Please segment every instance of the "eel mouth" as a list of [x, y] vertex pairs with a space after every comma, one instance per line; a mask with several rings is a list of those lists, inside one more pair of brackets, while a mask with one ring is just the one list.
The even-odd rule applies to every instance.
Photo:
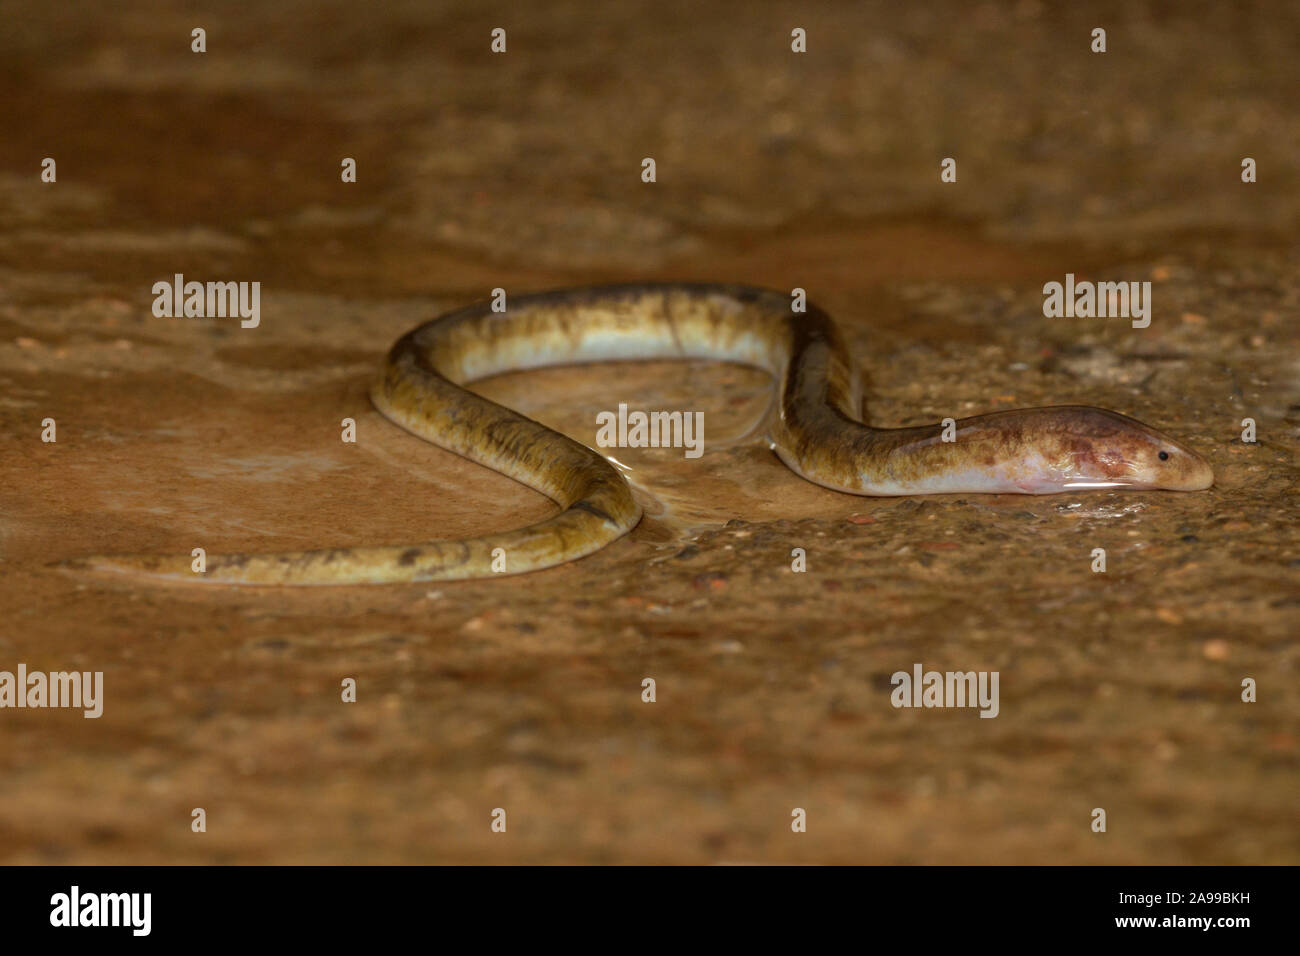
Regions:
[[1141, 456], [1145, 463], [1137, 466], [1137, 480], [1132, 487], [1177, 491], [1202, 491], [1210, 488], [1214, 483], [1214, 472], [1209, 463], [1199, 454], [1185, 445], [1151, 429], [1151, 434]]

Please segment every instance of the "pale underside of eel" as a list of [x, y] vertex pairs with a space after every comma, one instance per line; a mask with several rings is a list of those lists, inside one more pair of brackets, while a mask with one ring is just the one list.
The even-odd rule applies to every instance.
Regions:
[[105, 555], [68, 562], [64, 567], [122, 572], [181, 581], [239, 585], [306, 585], [396, 583], [481, 578], [548, 568], [591, 554], [631, 531], [642, 514], [620, 470], [593, 449], [466, 389], [465, 384], [506, 371], [617, 360], [714, 359], [769, 370], [775, 382], [774, 406], [764, 425], [766, 441], [784, 464], [807, 480], [848, 494], [889, 496], [953, 493], [1051, 493], [1089, 489], [1203, 490], [1214, 482], [1210, 466], [1194, 451], [1130, 417], [1098, 408], [1068, 405], [1003, 411], [957, 420], [946, 437], [941, 424], [889, 429], [866, 425], [859, 377], [835, 322], [813, 305], [795, 313], [789, 294], [723, 284], [646, 284], [581, 288], [512, 298], [503, 314], [483, 302], [435, 318], [395, 342], [371, 396], [383, 416], [425, 440], [519, 481], [554, 500], [560, 513], [530, 526], [472, 538], [392, 546], [336, 548], [294, 553], [212, 555], [200, 574], [189, 556]]

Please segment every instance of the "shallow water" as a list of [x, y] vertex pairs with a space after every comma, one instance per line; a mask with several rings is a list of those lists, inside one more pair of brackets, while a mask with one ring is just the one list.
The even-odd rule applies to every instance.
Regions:
[[[0, 721], [0, 855], [8, 862], [878, 862], [1295, 863], [1300, 856], [1293, 806], [1300, 769], [1297, 451], [1300, 280], [1291, 232], [1300, 189], [1280, 175], [1254, 194], [1205, 159], [1204, 130], [1251, 144], [1264, 169], [1281, 169], [1299, 141], [1286, 93], [1297, 57], [1275, 55], [1300, 32], [1214, 12], [1112, 12], [1160, 56], [1098, 72], [1067, 57], [1042, 9], [880, 12], [856, 4], [809, 14], [814, 37], [855, 39], [794, 67], [759, 54], [784, 6], [608, 7], [601, 43], [568, 43], [562, 69], [545, 46], [523, 44], [509, 71], [482, 61], [478, 40], [424, 2], [385, 17], [336, 5], [209, 12], [227, 48], [200, 64], [162, 39], [188, 34], [188, 14], [145, 3], [121, 12], [38, 13], [0, 40], [0, 277], [0, 515], [0, 666], [103, 669], [109, 698], [98, 722], [65, 712], [7, 711]], [[1211, 492], [871, 499], [840, 495], [799, 479], [744, 433], [762, 413], [771, 386], [761, 372], [713, 363], [653, 363], [527, 372], [479, 383], [482, 393], [590, 442], [597, 411], [629, 406], [704, 412], [705, 454], [619, 449], [648, 514], [634, 533], [580, 563], [508, 580], [371, 588], [270, 590], [163, 587], [49, 570], [47, 562], [98, 552], [262, 551], [456, 537], [527, 524], [554, 510], [542, 495], [400, 432], [370, 408], [366, 391], [383, 352], [407, 328], [504, 285], [512, 294], [600, 280], [710, 279], [804, 288], [842, 324], [869, 383], [873, 422], [901, 426], [1020, 406], [1080, 402], [1128, 412], [1202, 450], [1217, 471]], [[1121, 321], [1044, 319], [1041, 286], [1066, 274], [1153, 282], [1157, 313], [1142, 335]], [[173, 274], [263, 282], [262, 325], [152, 318], [150, 286]], [[1001, 714], [891, 708], [891, 675], [918, 662], [936, 670], [999, 670]], [[585, 37], [590, 20], [568, 6], [517, 20], [537, 37]], [[961, 189], [938, 194], [931, 160], [961, 143]], [[230, 822], [190, 840], [189, 809], [206, 802]], [[634, 162], [651, 149], [663, 158], [658, 192], [641, 190]], [[32, 156], [60, 156], [57, 189], [34, 181]], [[356, 188], [339, 188], [338, 156], [362, 157]], [[509, 807], [512, 840], [491, 838], [487, 812]], [[810, 832], [790, 840], [790, 807], [810, 808]], [[1092, 807], [1109, 808], [1112, 834], [1090, 832]], [[338, 702], [344, 676], [359, 679], [358, 704]], [[1242, 678], [1259, 681], [1259, 703], [1240, 703]], [[1258, 419], [1260, 442], [1240, 442], [1244, 416]], [[45, 416], [58, 420], [58, 444], [38, 441]], [[357, 420], [358, 443], [339, 441], [345, 417]], [[640, 701], [644, 677], [658, 681], [657, 703]], [[1108, 551], [1106, 574], [1089, 570], [1096, 547]], [[1012, 42], [1013, 63], [987, 56]]]

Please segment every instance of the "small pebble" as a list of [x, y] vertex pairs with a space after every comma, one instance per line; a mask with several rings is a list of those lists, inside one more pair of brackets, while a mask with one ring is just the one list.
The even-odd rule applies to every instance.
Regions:
[[1229, 655], [1230, 648], [1228, 643], [1221, 639], [1212, 639], [1205, 642], [1202, 649], [1203, 656], [1208, 660], [1221, 661], [1226, 660]]
[[1182, 623], [1183, 619], [1178, 613], [1171, 609], [1166, 607], [1158, 607], [1155, 611], [1155, 616], [1162, 622], [1173, 625], [1177, 625]]

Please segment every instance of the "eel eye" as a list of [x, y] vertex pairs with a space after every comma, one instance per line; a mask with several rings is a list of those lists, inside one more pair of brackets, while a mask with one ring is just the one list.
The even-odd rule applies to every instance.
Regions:
[[1163, 461], [1168, 460], [1170, 456], [1167, 451], [1162, 450], [1158, 454], [1158, 458]]

